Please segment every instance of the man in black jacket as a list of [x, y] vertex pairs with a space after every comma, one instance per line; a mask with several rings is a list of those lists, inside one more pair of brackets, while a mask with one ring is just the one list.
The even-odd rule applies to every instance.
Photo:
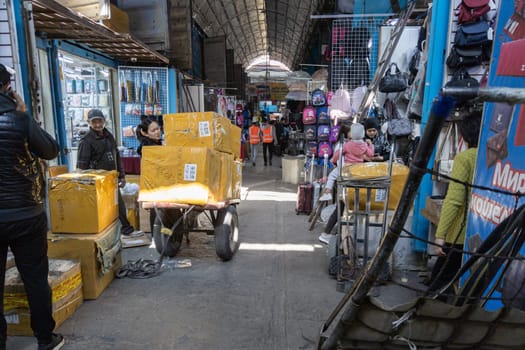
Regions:
[[[47, 254], [47, 219], [44, 207], [45, 179], [39, 158], [50, 161], [58, 155], [59, 147], [53, 137], [44, 131], [29, 114], [25, 113], [25, 105], [20, 97], [11, 90], [11, 71], [0, 63], [0, 150], [0, 182], [2, 187], [0, 193], [0, 286], [2, 301], [4, 292], [5, 269], [8, 246], [14, 255], [17, 267], [25, 286], [31, 315], [31, 326], [38, 343], [38, 350], [52, 350], [61, 348], [65, 341], [61, 335], [53, 333], [55, 322], [52, 315], [52, 294], [48, 281], [49, 264]], [[2, 302], [0, 318], [0, 350], [6, 350], [6, 331], [7, 327]]]
[[[119, 153], [115, 139], [111, 133], [105, 127], [105, 117], [101, 111], [97, 109], [91, 109], [88, 114], [88, 119], [90, 126], [89, 132], [83, 137], [79, 144], [77, 158], [77, 168], [82, 170], [91, 169], [117, 170], [119, 178], [119, 186], [124, 187], [126, 182], [125, 179], [125, 173], [123, 170]], [[139, 236], [143, 235], [143, 231], [136, 231], [127, 219], [126, 208], [120, 192], [118, 190], [119, 219], [122, 225], [121, 234], [126, 237]]]

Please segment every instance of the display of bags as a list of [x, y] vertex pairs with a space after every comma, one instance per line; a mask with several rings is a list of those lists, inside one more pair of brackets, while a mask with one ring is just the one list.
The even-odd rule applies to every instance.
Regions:
[[391, 63], [389, 68], [381, 79], [379, 85], [379, 91], [385, 93], [397, 92], [401, 92], [406, 90], [408, 86], [408, 82], [406, 77], [399, 69], [396, 63]]
[[487, 21], [481, 21], [477, 22], [464, 24], [458, 27], [454, 39], [454, 44], [456, 48], [461, 47], [468, 47], [484, 45], [489, 41], [488, 36], [489, 25]]
[[344, 88], [342, 84], [341, 84], [340, 88], [335, 91], [332, 98], [330, 108], [329, 110], [330, 118], [334, 120], [337, 125], [337, 120], [344, 120], [349, 119], [352, 113], [351, 97], [348, 91]]
[[330, 133], [330, 129], [329, 125], [319, 125], [317, 129], [317, 140], [320, 141], [328, 141], [329, 139]]
[[449, 68], [454, 69], [461, 67], [467, 67], [481, 65], [483, 61], [483, 48], [480, 46], [467, 49], [452, 47], [450, 54], [447, 58], [446, 63]]
[[456, 14], [458, 19], [458, 23], [465, 23], [477, 21], [479, 19], [484, 15], [490, 11], [489, 0], [462, 0], [457, 9]]
[[322, 106], [324, 107], [318, 107], [317, 110], [317, 123], [320, 124], [330, 124], [330, 118], [328, 112], [328, 107], [326, 106]]
[[314, 107], [312, 106], [306, 106], [303, 110], [303, 117], [302, 115], [303, 124], [307, 125], [316, 123], [316, 111]]
[[317, 126], [315, 125], [305, 125], [304, 128], [305, 139], [308, 140], [316, 140], [317, 138]]
[[402, 117], [399, 113], [395, 104], [391, 99], [387, 99], [384, 104], [384, 108], [388, 121], [388, 126], [387, 131], [389, 135], [394, 136], [406, 136], [412, 133], [413, 129], [412, 122], [408, 118]]
[[324, 157], [324, 154], [327, 154], [329, 158], [332, 154], [332, 149], [330, 143], [327, 141], [321, 141], [323, 142], [319, 142], [318, 150], [318, 154], [320, 157]]
[[324, 91], [320, 89], [314, 89], [312, 93], [312, 105], [316, 107], [323, 106], [326, 104], [326, 99]]
[[454, 73], [450, 81], [445, 84], [445, 87], [479, 87], [479, 83], [476, 79], [471, 77], [467, 70], [464, 68], [460, 69]]

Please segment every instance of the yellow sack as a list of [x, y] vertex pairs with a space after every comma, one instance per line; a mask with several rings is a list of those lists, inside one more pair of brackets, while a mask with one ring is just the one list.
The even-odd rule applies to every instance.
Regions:
[[[386, 177], [388, 174], [388, 162], [367, 162], [354, 164], [343, 166], [341, 175], [344, 179], [353, 180], [368, 180], [381, 177]], [[392, 174], [391, 181], [388, 204], [388, 209], [392, 210], [396, 208], [400, 200], [401, 194], [409, 172], [409, 168], [403, 164], [392, 163]], [[371, 189], [371, 210], [383, 210], [385, 194], [382, 190]], [[359, 188], [359, 209], [365, 210], [367, 190], [366, 188]], [[355, 189], [350, 187], [347, 190], [349, 209], [353, 209]]]

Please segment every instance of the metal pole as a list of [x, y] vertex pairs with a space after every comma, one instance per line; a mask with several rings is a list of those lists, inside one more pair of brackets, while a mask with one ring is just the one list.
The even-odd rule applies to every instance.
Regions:
[[434, 102], [429, 119], [412, 163], [410, 167], [410, 171], [401, 196], [402, 200], [395, 211], [392, 222], [384, 239], [368, 268], [356, 282], [355, 288], [352, 288], [352, 294], [350, 301], [333, 331], [322, 345], [321, 350], [327, 350], [336, 349], [338, 340], [343, 336], [349, 324], [355, 320], [361, 306], [392, 252], [410, 212], [421, 181], [434, 148], [443, 123], [455, 105], [455, 101], [452, 97], [440, 95]]
[[453, 96], [459, 99], [469, 99], [478, 98], [483, 101], [494, 102], [505, 102], [511, 104], [524, 103], [525, 99], [525, 88], [512, 88], [502, 87], [480, 88], [446, 88], [445, 86], [442, 90], [442, 96]]

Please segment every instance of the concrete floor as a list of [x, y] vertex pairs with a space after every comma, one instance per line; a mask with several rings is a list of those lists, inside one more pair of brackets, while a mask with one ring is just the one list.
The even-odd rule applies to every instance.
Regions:
[[[186, 350], [212, 349], [216, 350], [253, 349], [314, 349], [321, 326], [343, 295], [336, 291], [336, 282], [327, 275], [326, 248], [317, 241], [321, 225], [313, 232], [307, 231], [307, 216], [295, 214], [296, 185], [281, 182], [280, 158], [274, 158], [273, 167], [264, 167], [260, 158], [256, 167], [249, 164], [244, 167], [243, 186], [247, 187], [246, 196], [238, 207], [242, 247], [230, 262], [222, 262], [216, 259], [213, 236], [195, 236], [189, 249], [185, 243], [176, 259], [190, 259], [191, 267], [170, 269], [155, 278], [140, 280], [127, 278], [114, 281], [97, 300], [84, 302], [80, 309], [57, 330], [66, 337], [65, 350], [109, 349], [118, 350], [167, 350], [171, 349]], [[155, 249], [147, 247], [123, 249], [123, 261], [139, 259], [158, 259]], [[36, 343], [33, 337], [9, 337], [8, 350], [35, 350]]]

